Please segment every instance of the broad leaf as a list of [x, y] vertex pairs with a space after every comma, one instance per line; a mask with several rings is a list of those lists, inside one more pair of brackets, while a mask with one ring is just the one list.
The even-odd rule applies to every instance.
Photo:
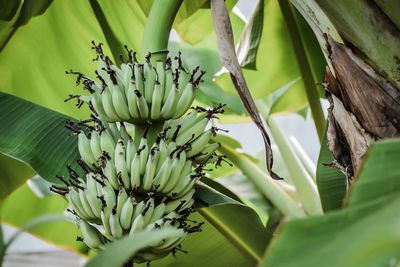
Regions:
[[0, 167], [1, 173], [0, 178], [1, 182], [0, 189], [0, 200], [2, 200], [12, 192], [20, 186], [28, 179], [32, 177], [35, 173], [31, 168], [22, 162], [6, 156], [0, 153]]
[[[31, 166], [37, 173], [48, 181], [57, 182], [56, 175], [67, 175], [67, 165], [77, 166], [76, 161], [79, 157], [77, 145], [77, 139], [71, 136], [69, 131], [64, 126], [69, 117], [50, 110], [13, 96], [4, 93], [0, 93], [0, 104], [1, 108], [0, 123], [1, 127], [0, 136], [0, 152], [9, 156], [23, 161]], [[2, 183], [2, 187], [7, 185]], [[7, 190], [3, 187], [2, 191]]]
[[343, 204], [343, 200], [345, 195], [346, 189], [346, 180], [345, 176], [341, 171], [334, 167], [329, 165], [335, 161], [328, 147], [326, 133], [325, 131], [324, 138], [321, 143], [321, 147], [318, 160], [316, 176], [317, 180], [318, 189], [320, 196], [323, 209], [327, 211], [340, 208]]
[[400, 174], [397, 163], [400, 150], [400, 139], [392, 139], [373, 144], [369, 150], [356, 178], [350, 196], [350, 203], [348, 207], [340, 211], [329, 212], [325, 215], [301, 220], [293, 220], [284, 225], [275, 241], [266, 254], [262, 266], [266, 267], [293, 266], [300, 267], [317, 266], [327, 262], [331, 266], [384, 266], [395, 264], [399, 255], [400, 240], [398, 234], [398, 223], [400, 216], [396, 211], [400, 203], [399, 191], [400, 187]]

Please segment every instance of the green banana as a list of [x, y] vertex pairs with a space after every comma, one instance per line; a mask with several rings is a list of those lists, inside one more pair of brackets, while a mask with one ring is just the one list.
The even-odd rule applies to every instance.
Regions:
[[184, 204], [186, 204], [189, 203], [193, 196], [195, 192], [195, 189], [192, 189], [180, 198], [175, 200], [173, 200], [167, 203], [165, 211], [167, 213], [174, 211], [179, 208], [181, 210], [183, 206], [188, 206]]
[[122, 237], [123, 231], [119, 221], [119, 215], [117, 212], [117, 206], [114, 206], [111, 213], [109, 225], [110, 225], [111, 232], [112, 236], [116, 239], [118, 239]]
[[80, 189], [78, 189], [79, 198], [85, 213], [89, 216], [90, 219], [95, 219], [96, 217], [95, 213], [92, 210], [88, 200], [87, 199], [84, 191]]
[[100, 144], [101, 150], [106, 152], [109, 156], [112, 156], [114, 154], [115, 146], [115, 142], [109, 131], [105, 130], [101, 132], [100, 137]]
[[109, 87], [106, 87], [102, 93], [101, 95], [102, 97], [102, 99], [101, 99], [105, 113], [110, 120], [111, 121], [116, 122], [114, 121], [119, 121], [121, 120], [117, 114], [116, 109], [115, 111], [114, 105], [112, 99], [112, 94], [110, 91]]
[[86, 222], [83, 220], [79, 220], [78, 224], [83, 236], [84, 242], [91, 248], [96, 249], [100, 249], [104, 248], [105, 240], [101, 233], [94, 227], [90, 225]]
[[144, 94], [141, 94], [139, 90], [136, 90], [135, 93], [137, 97], [137, 103], [138, 109], [140, 116], [141, 119], [147, 119], [149, 116], [149, 109], [146, 100], [143, 95]]
[[140, 93], [142, 96], [144, 93], [144, 77], [143, 68], [143, 64], [137, 64], [137, 62], [134, 66], [134, 72], [136, 88]]
[[131, 188], [135, 189], [139, 188], [141, 184], [140, 173], [140, 155], [141, 151], [138, 151], [135, 155], [133, 160], [132, 161], [131, 165], [130, 180]]
[[163, 163], [161, 168], [160, 169], [160, 170], [156, 175], [153, 181], [153, 188], [158, 190], [156, 191], [158, 191], [162, 192], [164, 188], [167, 183], [172, 170], [172, 166], [171, 161], [173, 161], [172, 159], [168, 157]]
[[97, 160], [103, 155], [100, 141], [100, 137], [97, 131], [95, 130], [94, 129], [91, 133], [90, 144], [91, 150], [93, 155], [97, 162]]
[[165, 104], [170, 93], [171, 89], [173, 89], [173, 82], [174, 80], [173, 73], [170, 66], [166, 66], [167, 68], [164, 73], [165, 75], [165, 84], [164, 88], [163, 101], [162, 100], [163, 105]]
[[152, 217], [154, 211], [155, 205], [154, 199], [153, 197], [149, 197], [151, 198], [147, 201], [145, 210], [143, 212], [143, 225], [146, 226], [150, 221]]
[[160, 113], [162, 118], [164, 119], [168, 119], [172, 117], [176, 108], [177, 103], [179, 99], [180, 92], [176, 85], [173, 85], [171, 89], [170, 88], [169, 93], [166, 100], [161, 109], [161, 111]]
[[193, 84], [190, 81], [183, 90], [183, 91], [177, 104], [175, 112], [173, 116], [173, 118], [179, 118], [185, 114], [190, 107], [193, 102], [195, 96]]
[[120, 218], [120, 223], [123, 230], [129, 230], [130, 227], [132, 223], [132, 217], [134, 209], [134, 207], [133, 200], [130, 198], [128, 198], [125, 202], [122, 208]]
[[114, 162], [111, 160], [106, 160], [105, 165], [102, 169], [104, 174], [107, 178], [109, 182], [116, 191], [119, 187], [119, 182], [117, 176], [117, 171]]
[[163, 90], [159, 82], [157, 80], [154, 86], [154, 89], [151, 103], [151, 107], [150, 116], [152, 120], [156, 120], [160, 118], [161, 106], [162, 104]]
[[138, 98], [135, 92], [136, 90], [135, 84], [131, 83], [129, 84], [129, 88], [127, 92], [127, 96], [128, 108], [132, 119], [139, 119], [140, 117], [140, 115], [138, 105]]
[[148, 104], [151, 104], [152, 102], [154, 86], [155, 85], [156, 75], [150, 62], [150, 57], [148, 57], [146, 58], [146, 62], [144, 65], [144, 75], [145, 79], [144, 94], [146, 100]]
[[117, 85], [113, 85], [111, 89], [112, 93], [112, 101], [114, 109], [120, 120], [118, 121], [129, 121], [130, 119], [130, 115], [127, 101], [125, 93], [125, 90]]
[[119, 139], [116, 146], [114, 158], [115, 160], [115, 165], [118, 176], [119, 183], [125, 188], [128, 189], [130, 188], [130, 177], [128, 173], [128, 169], [126, 161], [126, 154], [124, 142], [122, 139]]
[[212, 135], [212, 131], [210, 130], [203, 132], [202, 134], [193, 141], [191, 143], [191, 148], [187, 153], [187, 155], [188, 157], [192, 157], [196, 155], [208, 144], [211, 139]]
[[84, 162], [90, 166], [91, 166], [96, 163], [96, 160], [92, 152], [90, 141], [86, 136], [84, 132], [80, 132], [78, 135], [78, 149], [82, 159], [83, 159]]
[[143, 189], [147, 191], [149, 191], [151, 189], [153, 182], [156, 169], [158, 160], [159, 152], [158, 154], [158, 149], [157, 147], [153, 147], [149, 156], [147, 160], [145, 174], [144, 172], [143, 183]]
[[125, 189], [121, 187], [120, 187], [117, 198], [117, 213], [120, 214], [121, 214], [122, 209], [125, 203], [128, 199], [129, 198], [127, 193]]

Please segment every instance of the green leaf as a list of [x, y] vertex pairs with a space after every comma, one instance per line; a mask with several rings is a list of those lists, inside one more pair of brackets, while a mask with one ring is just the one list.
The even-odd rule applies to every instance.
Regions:
[[272, 266], [276, 267], [283, 266], [288, 267], [317, 266], [324, 262], [328, 262], [330, 266], [361, 266], [365, 267], [395, 265], [399, 256], [399, 250], [400, 240], [398, 234], [398, 223], [400, 216], [396, 211], [400, 203], [399, 191], [400, 187], [400, 173], [397, 162], [400, 151], [400, 139], [393, 139], [374, 143], [370, 148], [360, 168], [350, 193], [349, 206], [342, 210], [329, 212], [325, 215], [301, 220], [295, 220], [285, 223], [275, 241], [266, 254], [262, 266], [267, 267]]
[[264, 0], [259, 0], [241, 36], [236, 49], [237, 51], [237, 56], [241, 66], [248, 69], [256, 70], [256, 65], [257, 53], [258, 49], [261, 39], [263, 27], [264, 13]]
[[[180, 23], [178, 22], [174, 27], [178, 34], [181, 39], [185, 42], [191, 45], [194, 45], [204, 40], [209, 37], [214, 30], [210, 9], [201, 8], [197, 10], [197, 12], [193, 14], [182, 22]], [[233, 14], [231, 14], [231, 19], [235, 21], [234, 24], [234, 30], [239, 24], [243, 24], [243, 21]], [[236, 4], [237, 0], [227, 0], [225, 2], [228, 10], [231, 10]], [[244, 25], [240, 25], [241, 29]], [[236, 34], [235, 37], [239, 37]]]
[[6, 156], [0, 153], [0, 167], [1, 171], [0, 180], [1, 180], [0, 187], [0, 200], [2, 200], [6, 197], [12, 192], [20, 186], [28, 179], [32, 177], [35, 173], [30, 167], [22, 162]]
[[317, 167], [316, 178], [318, 189], [320, 196], [323, 209], [325, 212], [331, 210], [340, 208], [343, 204], [343, 200], [346, 192], [346, 180], [345, 176], [341, 171], [334, 167], [326, 166], [329, 164], [335, 162], [331, 152], [328, 147], [326, 131], [325, 132], [324, 137], [321, 143], [321, 147], [318, 160]]
[[69, 117], [39, 106], [11, 95], [0, 93], [0, 105], [1, 109], [0, 122], [2, 129], [0, 133], [0, 152], [29, 164], [42, 177], [49, 181], [57, 183], [56, 175], [67, 175], [66, 165], [77, 166], [76, 160], [80, 158], [77, 146], [77, 141], [64, 126]]
[[33, 17], [43, 14], [51, 4], [52, 4], [53, 0], [24, 0], [17, 20], [14, 25], [14, 27], [18, 27], [24, 25]]
[[384, 197], [385, 198], [397, 197], [400, 190], [400, 170], [398, 167], [398, 162], [400, 150], [400, 139], [388, 139], [372, 145], [368, 151], [357, 177], [354, 185], [350, 190], [350, 196], [347, 201], [349, 206], [360, 205], [366, 202], [377, 200]]
[[259, 218], [255, 211], [245, 205], [233, 204], [226, 204], [200, 209], [199, 212], [209, 222], [228, 240], [244, 255], [248, 257], [253, 263], [257, 263], [260, 261], [268, 242], [266, 229]]
[[124, 265], [124, 263], [128, 262], [132, 256], [136, 254], [140, 250], [147, 247], [153, 243], [164, 239], [171, 238], [179, 237], [181, 235], [182, 231], [176, 229], [170, 228], [165, 228], [158, 230], [137, 232], [134, 236], [126, 236], [119, 240], [113, 242], [109, 245], [106, 248], [102, 253], [91, 260], [84, 267], [119, 267]]
[[7, 0], [0, 0], [0, 7], [1, 5], [0, 14], [0, 20], [10, 21], [15, 15], [20, 5], [21, 1]]
[[[29, 188], [27, 185], [23, 185], [6, 198], [0, 205], [2, 214], [1, 218], [1, 222], [11, 225], [17, 228], [22, 228], [30, 221], [40, 216], [52, 214], [63, 214], [63, 213], [68, 203], [64, 199], [57, 195], [49, 195], [42, 198], [37, 197]], [[45, 240], [58, 246], [71, 249], [77, 252], [87, 250], [86, 246], [81, 242], [77, 242], [76, 238], [79, 234], [77, 227], [70, 222], [64, 221], [62, 222], [56, 222], [49, 225], [42, 225], [26, 230], [31, 234]]]
[[[65, 74], [65, 71], [71, 69], [78, 70], [92, 76], [94, 71], [97, 67], [97, 63], [92, 61], [95, 55], [91, 47], [91, 40], [105, 43], [105, 39], [87, 1], [80, 1], [73, 4], [69, 1], [61, 0], [53, 3], [44, 15], [36, 18], [15, 33], [1, 53], [0, 70], [2, 74], [0, 81], [0, 90], [23, 98], [56, 111], [75, 117], [88, 117], [88, 109], [76, 109], [73, 102], [63, 103], [64, 99], [70, 94], [82, 94], [82, 90], [74, 89], [75, 77]], [[111, 54], [107, 46], [105, 46], [106, 53]]]
[[[117, 5], [114, 1], [98, 0], [100, 6], [105, 16], [107, 23], [116, 39], [120, 41], [124, 45], [128, 45], [130, 49], [139, 52], [141, 48], [141, 45], [145, 22], [146, 22], [146, 16], [141, 9], [139, 1], [119, 1]], [[105, 33], [105, 38], [109, 37]], [[107, 44], [111, 46], [110, 42]]]

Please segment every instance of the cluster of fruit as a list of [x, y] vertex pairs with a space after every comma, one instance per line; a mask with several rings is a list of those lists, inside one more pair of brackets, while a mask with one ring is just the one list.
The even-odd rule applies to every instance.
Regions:
[[[118, 68], [103, 53], [101, 45], [93, 45], [97, 52], [99, 64], [97, 82], [80, 73], [70, 72], [78, 75], [77, 84], [82, 83], [91, 94], [87, 96], [69, 96], [78, 99], [78, 106], [87, 103], [93, 113], [89, 120], [77, 122], [69, 121], [66, 126], [78, 137], [78, 147], [81, 158], [78, 162], [84, 175], [69, 167], [69, 178], [58, 176], [64, 185], [52, 185], [51, 190], [64, 196], [69, 204], [69, 210], [77, 219], [85, 244], [92, 249], [103, 249], [104, 245], [125, 235], [134, 235], [137, 231], [158, 229], [168, 225], [178, 229], [183, 233], [180, 237], [169, 240], [161, 240], [132, 257], [132, 262], [142, 262], [154, 260], [180, 249], [180, 244], [188, 233], [199, 231], [202, 225], [190, 221], [188, 217], [193, 211], [195, 188], [196, 182], [204, 176], [203, 167], [209, 163], [219, 164], [223, 158], [215, 153], [219, 146], [214, 138], [219, 128], [211, 127], [209, 121], [224, 111], [222, 105], [209, 109], [197, 107], [188, 111], [194, 99], [194, 91], [201, 83], [201, 77], [205, 73], [197, 68], [189, 75], [182, 65], [180, 54], [173, 63], [169, 57], [164, 61], [157, 61], [156, 66], [152, 67], [150, 54], [146, 59], [146, 64], [138, 64], [134, 53], [128, 50], [129, 59]], [[127, 131], [128, 125], [135, 128], [134, 133]], [[173, 72], [173, 64], [178, 65]]]

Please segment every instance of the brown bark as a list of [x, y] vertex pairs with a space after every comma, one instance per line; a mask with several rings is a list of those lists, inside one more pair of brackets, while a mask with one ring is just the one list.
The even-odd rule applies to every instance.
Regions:
[[325, 88], [330, 105], [328, 112], [328, 145], [336, 161], [335, 165], [339, 167], [346, 175], [350, 182], [368, 148], [373, 142], [382, 139], [400, 136], [400, 91], [395, 88], [344, 45], [336, 42], [327, 35], [328, 50], [330, 54], [330, 58], [333, 68], [334, 74], [327, 67], [325, 79]]

